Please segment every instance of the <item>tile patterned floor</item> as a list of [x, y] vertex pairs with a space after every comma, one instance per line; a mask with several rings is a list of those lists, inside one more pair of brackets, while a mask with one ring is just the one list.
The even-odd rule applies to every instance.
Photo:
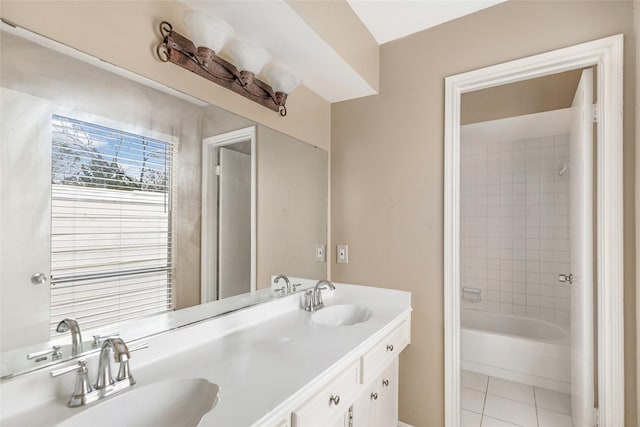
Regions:
[[463, 370], [461, 377], [461, 427], [572, 427], [570, 395], [501, 379]]

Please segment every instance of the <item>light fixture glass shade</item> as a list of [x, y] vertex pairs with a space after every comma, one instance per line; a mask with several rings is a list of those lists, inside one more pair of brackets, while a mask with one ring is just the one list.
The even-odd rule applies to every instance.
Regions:
[[184, 13], [183, 18], [185, 24], [187, 28], [192, 41], [196, 48], [201, 47], [205, 47], [213, 50], [216, 54], [219, 53], [227, 42], [234, 37], [235, 33], [234, 29], [225, 21], [220, 18], [208, 15], [198, 11], [191, 10]]
[[239, 71], [248, 71], [254, 74], [258, 74], [262, 69], [271, 59], [271, 55], [266, 50], [247, 42], [235, 39], [228, 43], [227, 48], [227, 52], [231, 55], [234, 64]]
[[276, 92], [281, 92], [289, 95], [302, 82], [301, 78], [294, 74], [289, 70], [285, 68], [277, 66], [271, 66], [265, 70], [264, 75], [266, 81], [272, 88]]

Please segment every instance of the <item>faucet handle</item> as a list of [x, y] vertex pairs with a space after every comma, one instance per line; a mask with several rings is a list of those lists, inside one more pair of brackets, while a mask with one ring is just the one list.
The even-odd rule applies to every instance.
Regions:
[[144, 343], [137, 344], [128, 348], [130, 353], [136, 351], [149, 348], [149, 344], [148, 342], [144, 342]]
[[68, 407], [76, 407], [85, 405], [90, 394], [93, 391], [90, 385], [88, 378], [87, 360], [83, 359], [80, 359], [73, 365], [51, 371], [50, 374], [52, 378], [74, 371], [77, 372], [77, 378], [74, 390], [68, 403]]
[[303, 308], [307, 311], [313, 311], [313, 290], [309, 289], [310, 290], [305, 291], [304, 295], [303, 304]]
[[[116, 377], [116, 381], [128, 380], [130, 386], [134, 386], [136, 382], [131, 374], [129, 366], [129, 357], [122, 357], [120, 362], [119, 369], [118, 373]], [[148, 348], [149, 346], [148, 342], [146, 343], [142, 343], [128, 348], [129, 353], [139, 350]]]
[[115, 332], [110, 334], [104, 335], [93, 335], [93, 342], [92, 346], [95, 348], [99, 348], [104, 340], [112, 338], [116, 338], [119, 337], [119, 332]]
[[[116, 377], [116, 381], [128, 381], [129, 385], [131, 386], [135, 385], [136, 381], [131, 374], [129, 366], [129, 357], [125, 357], [124, 354], [121, 358], [118, 373]], [[149, 346], [148, 342], [144, 342], [128, 348], [129, 353], [140, 350], [148, 348]]]
[[86, 371], [87, 359], [81, 359], [71, 365], [56, 369], [52, 370], [50, 373], [51, 378], [55, 378], [59, 376], [63, 375], [67, 373], [77, 371], [78, 373], [82, 373], [82, 371]]
[[[51, 354], [52, 356], [52, 360], [59, 360], [62, 356], [62, 352], [60, 351], [61, 347], [60, 345], [53, 345], [51, 349], [36, 352], [27, 354], [27, 359], [30, 360], [35, 359], [39, 359], [44, 356]], [[37, 360], [35, 361], [41, 361]]]
[[131, 374], [129, 366], [129, 359], [122, 358], [124, 359], [120, 361], [118, 373], [116, 377], [116, 381], [128, 380], [131, 386], [135, 384], [135, 380]]

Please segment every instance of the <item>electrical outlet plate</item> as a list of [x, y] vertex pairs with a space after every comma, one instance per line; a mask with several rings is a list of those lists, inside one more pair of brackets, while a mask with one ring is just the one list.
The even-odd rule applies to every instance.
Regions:
[[318, 262], [326, 262], [326, 245], [324, 244], [318, 243], [317, 245], [316, 243], [315, 261]]
[[337, 263], [343, 264], [347, 264], [348, 262], [348, 245], [337, 245], [336, 255], [337, 261]]

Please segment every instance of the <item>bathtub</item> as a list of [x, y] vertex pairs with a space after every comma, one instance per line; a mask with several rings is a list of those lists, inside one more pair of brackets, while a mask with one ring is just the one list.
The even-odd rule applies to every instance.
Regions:
[[571, 387], [570, 343], [567, 331], [554, 324], [541, 320], [463, 309], [461, 313], [461, 368], [470, 371], [566, 393], [570, 393]]

